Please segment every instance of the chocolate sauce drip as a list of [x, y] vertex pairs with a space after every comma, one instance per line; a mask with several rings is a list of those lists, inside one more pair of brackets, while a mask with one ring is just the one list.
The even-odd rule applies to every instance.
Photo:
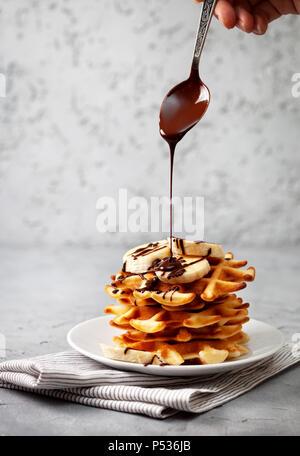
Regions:
[[133, 258], [136, 259], [141, 256], [146, 256], [147, 254], [155, 252], [165, 248], [165, 246], [159, 247], [158, 248], [159, 243], [157, 242], [155, 243], [150, 243], [146, 246], [138, 249], [133, 252], [132, 255]]
[[152, 359], [151, 358], [151, 362], [150, 360], [149, 362], [144, 364], [145, 367], [152, 364], [154, 360], [157, 356], [158, 355], [154, 355]]
[[170, 201], [170, 238], [171, 258], [173, 255], [173, 248], [172, 244], [173, 234], [173, 178], [174, 158], [175, 150], [177, 143], [178, 142], [168, 141], [170, 150]]
[[167, 257], [163, 259], [154, 267], [154, 271], [162, 271], [164, 276], [165, 273], [168, 273], [167, 277], [168, 279], [181, 276], [185, 271], [183, 264], [183, 262], [179, 259], [171, 255], [170, 257]]
[[148, 271], [153, 270], [154, 270], [155, 266], [156, 266], [162, 261], [159, 259], [155, 259], [152, 263], [148, 270]]
[[121, 282], [127, 278], [130, 277], [137, 275], [143, 280], [144, 278], [144, 273], [127, 273], [128, 274], [126, 276], [122, 276], [124, 275], [117, 276], [117, 281]]
[[173, 235], [173, 208], [172, 204], [173, 194], [173, 170], [175, 150], [177, 144], [184, 136], [188, 131], [196, 125], [207, 109], [209, 96], [208, 90], [201, 80], [199, 76], [198, 68], [192, 68], [189, 78], [171, 89], [166, 96], [162, 104], [160, 112], [160, 135], [168, 142], [170, 151], [170, 232], [171, 258], [173, 255], [172, 243]]
[[177, 249], [180, 250], [183, 255], [185, 254], [184, 241], [184, 239], [176, 237], [173, 237], [172, 242], [172, 244], [175, 243]]
[[163, 259], [152, 269], [155, 271], [162, 271], [164, 275], [168, 273], [167, 278], [168, 279], [169, 279], [181, 276], [185, 271], [187, 266], [189, 266], [197, 263], [201, 261], [203, 261], [203, 257], [199, 258], [196, 260], [187, 264], [185, 264], [186, 262], [184, 258], [177, 258], [173, 256], [171, 256]]
[[170, 299], [170, 301], [172, 301], [174, 293], [180, 289], [178, 288], [180, 287], [176, 286], [171, 289], [172, 293]]
[[183, 239], [178, 239], [180, 248], [182, 252], [183, 256], [185, 252]]
[[153, 269], [155, 271], [163, 271], [164, 273], [169, 271], [171, 272], [179, 268], [182, 268], [182, 260], [181, 260], [178, 258], [171, 256], [172, 257], [167, 257], [163, 259], [156, 264]]
[[143, 288], [138, 289], [138, 291], [144, 293], [142, 292], [149, 291], [153, 291], [158, 281], [158, 279], [156, 276], [154, 279], [150, 280], [146, 280], [145, 285]]
[[169, 291], [170, 290], [166, 290], [163, 295], [163, 299], [165, 299], [166, 295]]
[[167, 294], [167, 293], [171, 292], [170, 301], [172, 301], [173, 296], [175, 292], [179, 290], [179, 287], [177, 286], [174, 287], [169, 290], [166, 290], [163, 295], [163, 300]]

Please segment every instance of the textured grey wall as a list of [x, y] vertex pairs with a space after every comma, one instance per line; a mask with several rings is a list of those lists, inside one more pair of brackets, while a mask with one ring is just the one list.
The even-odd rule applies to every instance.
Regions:
[[[142, 236], [121, 234], [99, 234], [95, 229], [97, 199], [103, 195], [116, 195], [119, 187], [128, 188], [131, 195], [159, 195], [168, 193], [168, 148], [158, 135], [158, 110], [163, 97], [169, 88], [187, 76], [200, 7], [189, 0], [9, 0], [1, 0], [0, 72], [7, 76], [7, 98], [0, 98], [0, 209], [1, 213], [0, 242], [6, 244], [34, 244], [138, 242]], [[175, 171], [175, 194], [201, 195], [205, 196], [206, 224], [206, 239], [244, 244], [295, 243], [300, 241], [299, 126], [300, 98], [292, 98], [291, 91], [293, 74], [300, 71], [300, 17], [285, 17], [271, 25], [268, 34], [262, 37], [244, 34], [238, 30], [227, 31], [214, 19], [206, 44], [201, 65], [201, 75], [211, 91], [212, 101], [205, 118], [185, 139], [178, 149]]]

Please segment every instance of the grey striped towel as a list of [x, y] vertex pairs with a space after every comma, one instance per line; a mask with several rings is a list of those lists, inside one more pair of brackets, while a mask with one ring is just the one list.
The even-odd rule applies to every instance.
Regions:
[[300, 354], [293, 353], [290, 345], [286, 344], [281, 350], [271, 357], [246, 368], [207, 377], [193, 377], [187, 378], [154, 376], [133, 372], [121, 371], [109, 368], [78, 353], [71, 351], [37, 357], [29, 359], [5, 361], [0, 364], [0, 387], [32, 392], [85, 405], [125, 412], [143, 414], [155, 418], [163, 419], [182, 411], [197, 413], [202, 413], [221, 405], [243, 394], [265, 380], [300, 361]]

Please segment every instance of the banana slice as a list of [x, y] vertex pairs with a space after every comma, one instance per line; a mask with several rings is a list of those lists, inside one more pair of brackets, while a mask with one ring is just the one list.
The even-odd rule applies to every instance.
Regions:
[[121, 347], [113, 346], [105, 344], [100, 344], [104, 357], [116, 360], [120, 360], [122, 361], [147, 365], [150, 364], [162, 364], [164, 360], [161, 360], [158, 355], [152, 352], [148, 352], [139, 350], [130, 349], [125, 347]]
[[[222, 246], [219, 244], [209, 243], [202, 241], [194, 241], [178, 238], [172, 237], [172, 250], [175, 255], [200, 256], [210, 256], [218, 258], [224, 258], [225, 255]], [[171, 241], [169, 237], [168, 239], [169, 245], [171, 245]]]
[[123, 272], [140, 273], [145, 273], [151, 268], [153, 263], [157, 260], [161, 260], [165, 258], [170, 256], [170, 249], [169, 244], [167, 240], [163, 240], [157, 242], [141, 245], [130, 250], [124, 255], [123, 260]]
[[176, 264], [173, 270], [156, 270], [155, 272], [159, 280], [165, 283], [174, 284], [185, 283], [189, 283], [199, 279], [207, 275], [210, 270], [210, 266], [207, 260], [201, 257], [181, 256], [175, 256]]
[[205, 364], [210, 364], [221, 363], [225, 361], [229, 354], [230, 353], [226, 350], [222, 350], [216, 349], [208, 346], [199, 352], [199, 357], [202, 363]]
[[187, 304], [191, 302], [196, 298], [196, 294], [192, 292], [184, 292], [180, 291], [180, 287], [177, 286], [165, 291], [155, 290], [146, 289], [147, 281], [144, 281], [142, 284], [140, 289], [133, 291], [134, 298], [139, 299], [151, 299], [161, 304], [169, 304], [173, 306], [183, 305]]

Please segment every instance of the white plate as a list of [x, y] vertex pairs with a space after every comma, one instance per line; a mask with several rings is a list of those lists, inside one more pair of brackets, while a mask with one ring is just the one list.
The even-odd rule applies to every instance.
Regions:
[[123, 332], [109, 325], [110, 316], [102, 316], [79, 324], [69, 331], [67, 338], [69, 344], [76, 350], [86, 356], [114, 368], [129, 371], [136, 371], [148, 374], [168, 376], [198, 376], [228, 371], [241, 368], [270, 356], [279, 350], [282, 346], [284, 342], [284, 336], [279, 330], [265, 323], [252, 319], [243, 326], [243, 330], [250, 336], [250, 340], [247, 345], [249, 349], [249, 353], [236, 360], [228, 361], [218, 364], [196, 365], [168, 366], [145, 365], [114, 360], [105, 358], [100, 347], [100, 343], [109, 344], [113, 344], [112, 340], [114, 336]]

